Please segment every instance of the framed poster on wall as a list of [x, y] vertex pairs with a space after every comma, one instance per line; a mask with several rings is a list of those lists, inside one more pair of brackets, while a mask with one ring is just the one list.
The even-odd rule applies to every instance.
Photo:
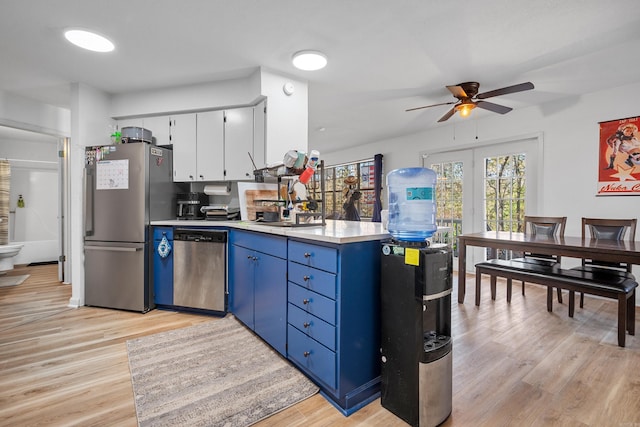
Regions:
[[640, 117], [627, 118], [600, 123], [598, 173], [598, 182], [597, 195], [640, 195]]

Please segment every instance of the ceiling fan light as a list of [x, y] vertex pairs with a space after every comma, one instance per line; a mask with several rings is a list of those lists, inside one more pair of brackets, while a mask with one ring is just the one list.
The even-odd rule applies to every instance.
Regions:
[[70, 29], [65, 31], [64, 35], [67, 40], [78, 47], [97, 52], [108, 52], [113, 51], [115, 47], [113, 43], [105, 37], [89, 31], [78, 29]]
[[297, 68], [301, 70], [309, 71], [313, 71], [318, 70], [324, 68], [327, 64], [327, 57], [322, 52], [309, 50], [303, 50], [305, 51], [300, 51], [294, 54], [292, 59], [293, 65]]
[[458, 111], [462, 117], [468, 117], [470, 114], [471, 110], [473, 110], [476, 106], [474, 103], [470, 102], [464, 102], [460, 104], [455, 106], [455, 111]]

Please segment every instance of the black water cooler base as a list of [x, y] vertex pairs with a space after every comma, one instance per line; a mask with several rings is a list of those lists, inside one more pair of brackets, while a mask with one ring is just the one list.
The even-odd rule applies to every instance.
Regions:
[[419, 261], [415, 262], [416, 257], [409, 257], [404, 246], [392, 243], [383, 244], [381, 262], [381, 348], [382, 352], [381, 375], [381, 406], [414, 427], [434, 427], [445, 421], [452, 411], [452, 352], [451, 325], [451, 280], [452, 256], [449, 248], [421, 248], [418, 255]]

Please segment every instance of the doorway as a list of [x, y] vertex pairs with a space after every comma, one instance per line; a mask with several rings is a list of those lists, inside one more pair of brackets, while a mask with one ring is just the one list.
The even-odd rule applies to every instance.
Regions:
[[67, 139], [35, 131], [5, 126], [0, 126], [0, 145], [3, 155], [9, 162], [11, 170], [9, 201], [10, 205], [9, 216], [9, 241], [23, 243], [23, 247], [15, 260], [16, 264], [58, 263], [59, 280], [65, 282], [64, 255], [65, 251], [64, 242], [64, 190], [65, 169], [64, 156], [59, 155], [64, 149]]
[[[457, 257], [457, 235], [492, 230], [522, 231], [524, 214], [535, 215], [542, 211], [540, 186], [542, 165], [542, 139], [539, 135], [520, 139], [493, 143], [451, 151], [430, 153], [423, 154], [423, 166], [433, 169], [438, 175], [436, 195], [438, 225], [451, 227], [451, 240], [453, 247], [454, 257]], [[486, 251], [481, 248], [471, 248], [467, 252], [467, 266], [472, 266], [486, 259]]]

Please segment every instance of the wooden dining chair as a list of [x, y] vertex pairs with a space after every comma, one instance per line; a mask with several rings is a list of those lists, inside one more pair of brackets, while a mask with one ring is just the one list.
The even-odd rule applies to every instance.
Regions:
[[[588, 218], [582, 217], [582, 239], [586, 239], [623, 241], [626, 235], [629, 241], [634, 241], [636, 232], [637, 219], [617, 219], [595, 218]], [[605, 269], [613, 272], [617, 271], [630, 275], [632, 270], [632, 264], [615, 262], [607, 262], [590, 259], [582, 259], [581, 266], [572, 268], [574, 270], [587, 271], [600, 270]], [[583, 308], [584, 300], [584, 293], [580, 294], [580, 308]]]
[[[524, 235], [536, 235], [564, 237], [566, 223], [567, 217], [553, 217], [531, 216], [524, 216]], [[515, 258], [514, 260], [542, 265], [550, 266], [561, 263], [561, 257], [553, 255], [539, 254], [524, 252], [522, 258]], [[507, 301], [510, 301], [512, 292], [512, 283], [511, 279], [507, 279]], [[560, 288], [557, 288], [558, 302], [562, 304], [562, 292]], [[525, 283], [523, 280], [522, 285], [522, 295], [525, 295]]]

